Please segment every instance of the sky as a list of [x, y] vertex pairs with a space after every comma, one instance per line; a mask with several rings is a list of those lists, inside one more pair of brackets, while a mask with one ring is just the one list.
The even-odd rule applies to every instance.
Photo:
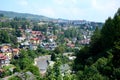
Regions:
[[109, 17], [113, 17], [116, 12], [117, 12], [118, 8], [120, 8], [120, 0], [0, 0], [0, 10], [9, 11], [11, 11], [23, 13], [30, 13], [40, 15], [42, 15], [53, 18], [60, 18], [72, 20], [85, 20], [90, 21], [105, 22], [105, 20]]

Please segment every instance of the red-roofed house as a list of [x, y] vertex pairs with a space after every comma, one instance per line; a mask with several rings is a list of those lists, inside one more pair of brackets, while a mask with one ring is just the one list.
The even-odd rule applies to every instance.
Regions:
[[67, 46], [71, 48], [74, 48], [75, 46], [75, 44], [72, 44], [68, 43]]
[[39, 31], [31, 31], [31, 33], [34, 37], [38, 37], [39, 36], [43, 34]]
[[30, 40], [30, 44], [31, 43], [35, 45], [40, 44], [40, 39], [38, 38], [31, 38]]
[[0, 51], [10, 59], [12, 58], [12, 48], [8, 45], [3, 45], [0, 49]]
[[13, 54], [14, 57], [15, 55], [18, 56], [19, 54], [20, 49], [17, 48], [13, 48], [12, 50]]

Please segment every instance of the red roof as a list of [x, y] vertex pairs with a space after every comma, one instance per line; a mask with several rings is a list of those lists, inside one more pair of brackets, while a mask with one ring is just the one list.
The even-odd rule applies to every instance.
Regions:
[[1, 47], [3, 48], [1, 49], [9, 49], [10, 47], [6, 45]]
[[7, 57], [1, 53], [0, 54], [0, 60], [5, 60]]
[[30, 33], [38, 35], [42, 35], [43, 34], [39, 31], [33, 31]]
[[38, 38], [31, 38], [30, 40], [38, 41], [40, 39]]
[[67, 44], [67, 46], [71, 47], [75, 47], [75, 45], [73, 44]]
[[19, 52], [19, 49], [18, 48], [14, 48], [13, 51], [14, 52]]

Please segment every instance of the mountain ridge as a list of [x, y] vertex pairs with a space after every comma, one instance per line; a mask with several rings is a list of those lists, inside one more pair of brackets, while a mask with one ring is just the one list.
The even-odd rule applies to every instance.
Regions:
[[18, 17], [25, 18], [33, 20], [53, 20], [53, 18], [51, 18], [41, 15], [34, 14], [28, 13], [22, 13], [11, 11], [6, 11], [0, 10], [0, 14], [2, 14], [7, 17], [11, 18]]
[[[53, 20], [58, 21], [62, 22], [60, 21], [64, 22], [75, 21], [86, 21], [88, 20], [81, 20], [83, 19], [79, 20], [73, 20], [60, 18], [53, 18], [47, 17], [43, 15], [39, 15], [30, 13], [23, 13], [19, 12], [9, 11], [0, 10], [0, 14], [2, 14], [7, 17], [12, 18], [17, 17], [24, 18], [32, 20], [36, 20], [45, 21], [55, 21]], [[102, 23], [104, 22], [91, 21], [87, 21], [89, 22], [93, 22]]]

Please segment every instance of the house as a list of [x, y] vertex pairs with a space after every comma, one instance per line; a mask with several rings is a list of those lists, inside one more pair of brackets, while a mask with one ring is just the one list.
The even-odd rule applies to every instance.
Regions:
[[68, 43], [69, 43], [70, 40], [68, 38], [64, 38], [65, 42]]
[[21, 43], [19, 47], [19, 48], [28, 49], [30, 45], [29, 41], [24, 41], [26, 42]]
[[10, 52], [4, 52], [3, 54], [7, 56], [9, 60], [12, 59], [13, 55], [11, 50]]
[[44, 56], [39, 56], [39, 57], [35, 59], [35, 62], [38, 67], [40, 71], [41, 75], [44, 75], [46, 72], [49, 65], [48, 62], [49, 61], [51, 60], [51, 55], [46, 55]]
[[10, 59], [12, 58], [12, 49], [10, 45], [3, 45], [0, 47], [0, 51]]
[[31, 29], [26, 29], [25, 32], [27, 33], [29, 33], [33, 30]]
[[5, 64], [8, 64], [9, 62], [9, 61], [8, 57], [1, 53], [0, 54], [0, 67]]
[[57, 46], [58, 45], [54, 42], [46, 43], [42, 42], [40, 45], [41, 47], [47, 50], [54, 50]]
[[69, 60], [75, 60], [76, 58], [76, 56], [69, 56], [69, 58], [68, 56]]
[[76, 43], [77, 39], [75, 36], [73, 39], [72, 37], [72, 42], [75, 43]]
[[29, 48], [32, 50], [36, 50], [38, 47], [38, 45], [30, 44]]
[[39, 31], [31, 31], [31, 35], [34, 37], [42, 36], [42, 33]]
[[13, 56], [19, 56], [20, 49], [18, 48], [13, 48], [12, 50]]
[[80, 44], [85, 45], [90, 43], [90, 39], [86, 39], [79, 41]]
[[55, 42], [53, 42], [49, 44], [49, 46], [50, 50], [54, 50], [57, 46]]
[[71, 48], [74, 48], [75, 46], [75, 44], [69, 43], [66, 45]]
[[50, 41], [51, 42], [52, 42], [57, 39], [57, 36], [53, 35], [49, 35], [48, 38]]
[[38, 45], [40, 43], [40, 39], [38, 38], [31, 38], [30, 41], [31, 44]]
[[6, 44], [2, 44], [4, 45], [1, 45], [0, 50], [2, 52], [6, 52], [11, 51], [11, 46]]
[[17, 42], [21, 43], [21, 42], [25, 40], [25, 37], [17, 37]]

